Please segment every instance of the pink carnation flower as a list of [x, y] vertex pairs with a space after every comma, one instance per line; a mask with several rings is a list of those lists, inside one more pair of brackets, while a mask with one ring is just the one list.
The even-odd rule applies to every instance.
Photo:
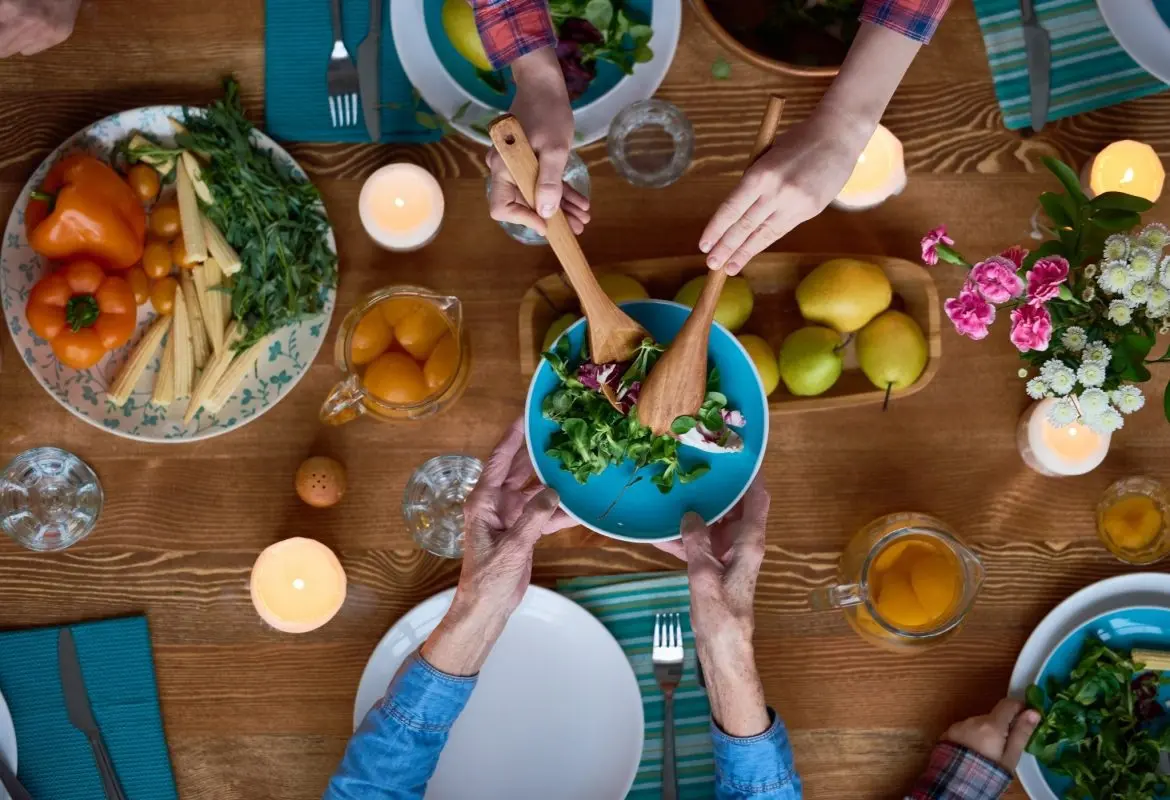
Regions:
[[1014, 245], [1001, 253], [999, 256], [1011, 262], [1017, 270], [1022, 267], [1023, 263], [1029, 252], [1026, 248], [1018, 245]]
[[958, 297], [946, 299], [944, 309], [958, 333], [974, 340], [981, 340], [988, 335], [988, 326], [993, 323], [996, 313], [995, 307], [992, 305], [969, 284], [963, 288]]
[[1020, 352], [1037, 351], [1047, 351], [1053, 328], [1051, 316], [1044, 305], [1025, 305], [1011, 311], [1011, 324], [1010, 339]]
[[954, 240], [947, 236], [945, 226], [939, 226], [928, 233], [921, 241], [921, 247], [922, 259], [925, 264], [932, 266], [936, 265], [939, 259], [937, 248], [939, 244], [950, 245], [954, 245]]
[[1039, 259], [1027, 274], [1027, 295], [1029, 304], [1035, 306], [1041, 305], [1058, 296], [1061, 286], [1067, 279], [1069, 272], [1069, 263], [1061, 256]]
[[985, 299], [993, 303], [1000, 304], [1021, 296], [1024, 291], [1024, 284], [1016, 273], [1016, 268], [1010, 260], [1001, 256], [993, 256], [975, 265], [970, 272], [969, 280]]

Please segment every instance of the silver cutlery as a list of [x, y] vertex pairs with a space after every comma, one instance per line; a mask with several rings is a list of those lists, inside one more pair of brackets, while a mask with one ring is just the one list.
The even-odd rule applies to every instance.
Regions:
[[380, 38], [382, 23], [382, 5], [385, 0], [369, 0], [370, 7], [369, 30], [367, 36], [359, 45], [357, 51], [357, 65], [361, 97], [361, 103], [367, 130], [372, 142], [377, 142], [381, 139], [380, 118], [380, 74], [379, 70]]
[[73, 636], [69, 628], [62, 628], [59, 635], [58, 648], [58, 661], [61, 683], [69, 719], [73, 726], [85, 734], [92, 748], [107, 800], [126, 800], [91, 708], [87, 691], [85, 686]]
[[679, 614], [666, 614], [660, 613], [655, 616], [652, 655], [655, 678], [664, 695], [663, 735], [662, 800], [677, 800], [678, 790], [676, 767], [673, 695], [682, 678], [684, 657], [683, 636]]
[[1031, 111], [1031, 126], [1034, 131], [1040, 131], [1046, 124], [1050, 98], [1051, 48], [1049, 34], [1041, 25], [1035, 13], [1034, 0], [1020, 0], [1021, 17], [1025, 47], [1029, 84]]
[[328, 99], [333, 127], [350, 127], [358, 124], [358, 98], [359, 84], [358, 71], [343, 41], [341, 14], [341, 0], [330, 0], [334, 41], [327, 70], [327, 81]]
[[19, 781], [1, 753], [0, 755], [0, 784], [7, 792], [12, 800], [32, 800], [31, 796]]

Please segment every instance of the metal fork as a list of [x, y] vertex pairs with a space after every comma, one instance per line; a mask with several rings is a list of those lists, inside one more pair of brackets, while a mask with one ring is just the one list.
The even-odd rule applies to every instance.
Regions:
[[655, 678], [664, 695], [663, 736], [662, 800], [677, 800], [678, 792], [676, 768], [673, 695], [682, 678], [684, 658], [683, 635], [679, 613], [669, 614], [658, 613], [655, 618], [652, 655]]
[[332, 24], [334, 41], [327, 70], [327, 79], [328, 99], [333, 127], [346, 127], [358, 125], [359, 105], [358, 97], [359, 85], [358, 70], [343, 41], [341, 14], [341, 0], [331, 0]]

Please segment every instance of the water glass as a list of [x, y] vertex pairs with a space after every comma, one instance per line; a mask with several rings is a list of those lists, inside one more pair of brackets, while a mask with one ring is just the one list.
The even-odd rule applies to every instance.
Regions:
[[680, 109], [664, 101], [651, 99], [634, 103], [619, 112], [612, 121], [608, 134], [607, 146], [610, 159], [617, 171], [636, 187], [661, 188], [676, 182], [685, 172], [694, 156], [694, 127]]
[[25, 451], [16, 457], [0, 475], [0, 527], [21, 546], [35, 551], [56, 551], [63, 550], [83, 539], [93, 530], [103, 505], [104, 496], [99, 480], [91, 468], [73, 454], [54, 447], [43, 447]]
[[465, 455], [446, 455], [430, 459], [417, 469], [408, 482], [404, 495], [403, 508], [404, 519], [416, 543], [426, 551], [441, 557], [458, 558], [463, 554], [464, 534], [463, 504], [475, 486], [482, 471], [482, 463], [476, 458]]
[[[575, 151], [571, 151], [563, 175], [563, 181], [587, 198], [591, 196], [591, 180], [586, 164]], [[499, 221], [500, 226], [515, 240], [525, 245], [547, 245], [547, 239], [526, 226], [509, 222]], [[487, 180], [487, 196], [490, 204], [492, 194], [492, 181], [490, 175]]]

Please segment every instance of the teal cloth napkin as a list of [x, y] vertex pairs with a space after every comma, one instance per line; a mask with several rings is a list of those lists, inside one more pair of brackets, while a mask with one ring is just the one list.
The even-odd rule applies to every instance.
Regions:
[[[1095, 0], [1036, 0], [1037, 17], [1049, 34], [1052, 54], [1049, 122], [1165, 90], [1167, 85], [1146, 72], [1129, 57], [1114, 38], [1099, 13]], [[973, 0], [992, 72], [996, 95], [1008, 129], [1022, 129], [1030, 126], [1030, 99], [1019, 0]]]
[[676, 750], [679, 797], [683, 800], [706, 800], [714, 795], [714, 766], [710, 727], [710, 709], [706, 694], [697, 681], [694, 640], [689, 619], [689, 583], [685, 573], [647, 573], [643, 574], [577, 578], [557, 582], [557, 591], [587, 609], [614, 635], [631, 663], [641, 690], [646, 728], [642, 757], [634, 784], [626, 800], [657, 800], [661, 795], [663, 696], [654, 678], [651, 656], [655, 612], [677, 612], [681, 614], [686, 652], [683, 679], [675, 695]]
[[[160, 712], [147, 620], [140, 616], [73, 625], [72, 630], [92, 708], [124, 791], [130, 800], [175, 800], [177, 796]], [[97, 800], [105, 795], [89, 742], [68, 720], [59, 676], [57, 652], [58, 626], [0, 633], [0, 688], [13, 717], [18, 743], [18, 777], [31, 795], [39, 800]]]
[[[329, 0], [266, 0], [265, 66], [266, 110], [266, 131], [277, 139], [311, 142], [369, 142], [362, 112], [356, 127], [332, 128], [329, 112], [326, 73], [332, 42], [332, 32]], [[384, 1], [380, 64], [382, 142], [431, 142], [442, 137], [439, 127], [426, 127], [417, 121], [416, 114], [420, 109], [429, 115], [429, 109], [420, 103], [400, 64], [390, 32], [388, 0]], [[369, 0], [342, 0], [342, 24], [345, 43], [356, 63], [357, 46], [365, 38], [369, 25]]]

